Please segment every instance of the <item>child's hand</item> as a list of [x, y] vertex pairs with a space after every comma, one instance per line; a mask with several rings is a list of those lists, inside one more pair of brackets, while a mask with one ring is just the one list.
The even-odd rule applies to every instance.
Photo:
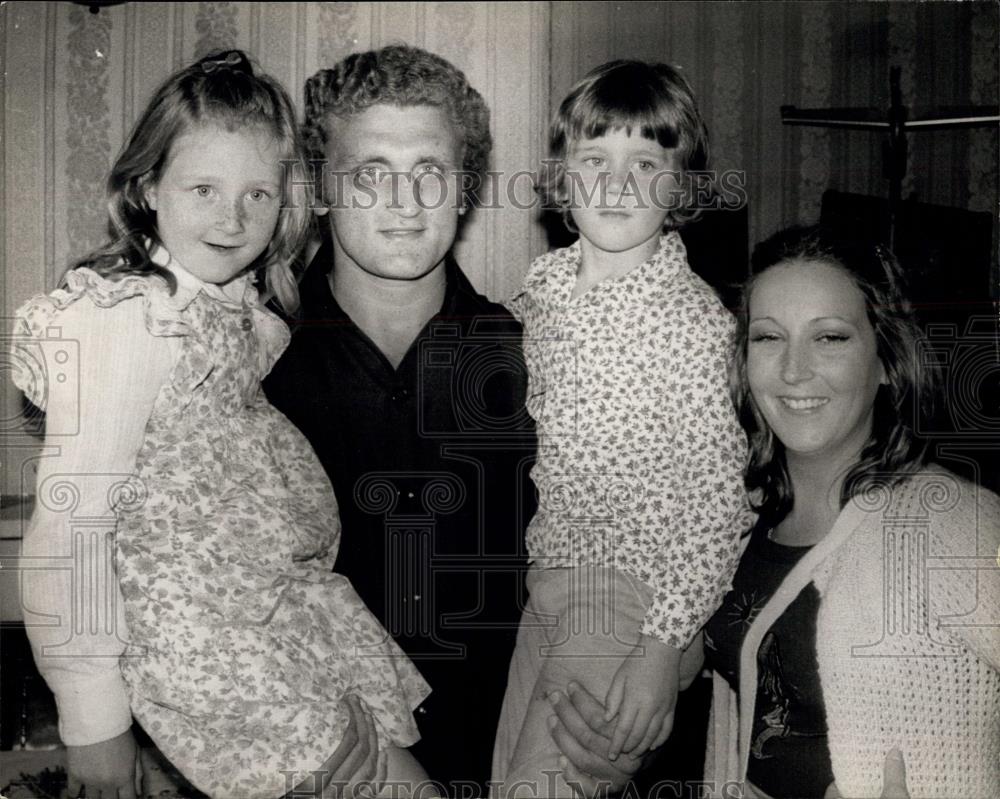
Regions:
[[83, 787], [89, 799], [133, 799], [142, 795], [141, 786], [142, 773], [138, 758], [138, 750], [131, 731], [127, 730], [114, 738], [94, 744], [66, 747], [68, 786], [69, 796], [79, 796]]
[[615, 674], [605, 702], [607, 710], [605, 718], [609, 721], [618, 716], [608, 757], [614, 761], [622, 751], [636, 758], [649, 749], [662, 744], [667, 738], [672, 727], [677, 695], [681, 651], [643, 634], [639, 642]]

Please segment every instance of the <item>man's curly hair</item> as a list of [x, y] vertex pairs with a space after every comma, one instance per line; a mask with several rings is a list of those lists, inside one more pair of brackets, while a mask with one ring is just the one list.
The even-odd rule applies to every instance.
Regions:
[[462, 144], [462, 169], [476, 179], [464, 181], [470, 194], [482, 183], [493, 144], [489, 121], [489, 111], [481, 95], [470, 86], [464, 74], [448, 61], [423, 49], [404, 45], [391, 45], [381, 49], [349, 55], [332, 68], [321, 70], [308, 79], [305, 86], [305, 115], [303, 134], [311, 159], [323, 160], [328, 142], [327, 121], [330, 115], [345, 118], [379, 104], [402, 106], [430, 105], [441, 108], [447, 113]]

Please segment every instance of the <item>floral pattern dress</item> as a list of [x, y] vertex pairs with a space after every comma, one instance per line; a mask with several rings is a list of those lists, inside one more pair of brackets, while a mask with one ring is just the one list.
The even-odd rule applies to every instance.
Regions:
[[[19, 320], [40, 338], [64, 308], [86, 295], [99, 310], [123, 302], [145, 301], [145, 325], [150, 335], [178, 337], [181, 345], [169, 380], [158, 393], [132, 477], [117, 497], [117, 570], [129, 629], [129, 642], [120, 662], [130, 693], [132, 712], [164, 753], [201, 790], [215, 797], [246, 799], [281, 796], [325, 762], [336, 748], [348, 719], [340, 699], [350, 691], [363, 699], [376, 719], [381, 744], [410, 745], [420, 738], [411, 711], [430, 693], [427, 684], [359, 598], [346, 578], [332, 572], [340, 531], [333, 489], [305, 437], [265, 399], [259, 383], [290, 339], [286, 325], [257, 305], [257, 293], [245, 277], [236, 288], [242, 302], [228, 301], [213, 287], [171, 295], [159, 277], [131, 276], [112, 281], [84, 268], [68, 273], [67, 288], [33, 300], [19, 311]], [[39, 381], [14, 375], [31, 400], [43, 407], [45, 398], [30, 394]]]

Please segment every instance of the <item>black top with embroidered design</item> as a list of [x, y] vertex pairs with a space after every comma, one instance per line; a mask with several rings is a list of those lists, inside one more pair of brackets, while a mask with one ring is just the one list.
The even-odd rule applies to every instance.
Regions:
[[[747, 780], [776, 799], [807, 799], [823, 797], [833, 778], [827, 739], [827, 727], [816, 654], [816, 622], [820, 596], [811, 582], [796, 598], [766, 634], [757, 655], [759, 679]], [[785, 546], [768, 539], [770, 525], [758, 521], [736, 573], [731, 591], [704, 629], [706, 664], [720, 673], [737, 692], [740, 651], [748, 628], [789, 572], [811, 547]]]

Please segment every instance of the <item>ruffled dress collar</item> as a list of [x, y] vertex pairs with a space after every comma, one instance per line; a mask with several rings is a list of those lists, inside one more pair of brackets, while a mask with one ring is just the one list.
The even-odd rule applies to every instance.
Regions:
[[269, 372], [290, 341], [289, 327], [273, 313], [259, 304], [257, 291], [249, 274], [242, 275], [221, 287], [202, 281], [174, 260], [162, 246], [150, 245], [150, 256], [154, 263], [170, 271], [177, 281], [176, 291], [172, 293], [163, 279], [154, 275], [129, 274], [107, 277], [87, 267], [73, 269], [66, 273], [63, 286], [46, 295], [35, 295], [17, 310], [12, 348], [14, 352], [14, 382], [37, 407], [45, 408], [46, 365], [43, 353], [34, 351], [47, 338], [52, 327], [58, 327], [58, 317], [63, 310], [85, 296], [98, 308], [108, 308], [128, 299], [140, 297], [145, 305], [145, 326], [149, 334], [160, 337], [184, 337], [184, 343], [169, 380], [172, 387], [187, 400], [215, 368], [215, 353], [204, 343], [187, 310], [199, 295], [203, 294], [233, 311], [241, 311], [250, 319], [258, 341], [259, 380]]
[[223, 285], [208, 283], [194, 275], [169, 254], [165, 248], [151, 242], [147, 242], [151, 261], [170, 272], [177, 280], [177, 289], [170, 299], [170, 304], [177, 310], [184, 310], [201, 293], [226, 304], [249, 307], [257, 305], [257, 292], [252, 283], [249, 273], [243, 273]]

